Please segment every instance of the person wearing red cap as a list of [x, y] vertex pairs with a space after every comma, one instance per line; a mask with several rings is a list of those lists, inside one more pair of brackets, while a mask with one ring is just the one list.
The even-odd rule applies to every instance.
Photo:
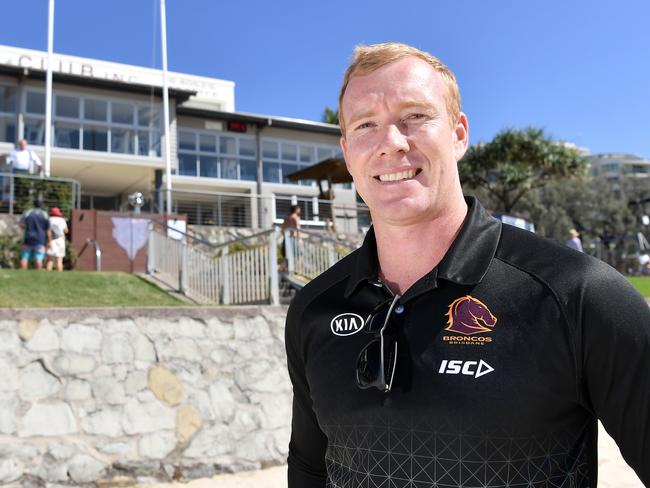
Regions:
[[63, 259], [65, 255], [65, 236], [68, 232], [68, 229], [66, 221], [60, 209], [54, 206], [50, 211], [50, 218], [49, 218], [52, 237], [47, 253], [48, 255], [47, 270], [51, 271], [55, 261], [57, 271], [63, 271]]

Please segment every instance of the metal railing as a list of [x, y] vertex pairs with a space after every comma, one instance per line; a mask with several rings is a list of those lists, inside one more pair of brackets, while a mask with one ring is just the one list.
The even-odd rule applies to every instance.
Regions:
[[[301, 218], [303, 227], [315, 229], [323, 229], [338, 233], [353, 234], [363, 233], [370, 226], [370, 215], [367, 207], [363, 204], [343, 203], [311, 197], [284, 195], [260, 195], [252, 193], [220, 192], [195, 190], [172, 190], [173, 212], [187, 215], [188, 224], [226, 227], [269, 228], [280, 223], [287, 216], [292, 205], [299, 205], [301, 209]], [[155, 192], [148, 197], [148, 207], [153, 211], [164, 207], [164, 202], [158, 201]]]
[[289, 274], [296, 274], [309, 279], [313, 279], [333, 265], [353, 250], [337, 240], [312, 232], [301, 230], [297, 232], [286, 230], [284, 234], [284, 250], [287, 263], [287, 270]]
[[41, 200], [44, 207], [59, 206], [65, 215], [71, 209], [80, 207], [80, 183], [75, 180], [66, 178], [44, 177], [20, 173], [12, 173], [0, 172], [0, 213], [19, 214], [26, 209], [32, 207], [37, 200]]
[[[147, 271], [179, 292], [200, 303], [218, 304], [231, 305], [229, 304], [279, 303], [279, 288], [277, 249], [278, 230], [271, 230], [216, 246], [198, 240], [183, 232], [172, 231], [182, 239], [176, 239], [168, 236], [166, 223], [152, 222], [149, 240]], [[244, 246], [245, 241], [250, 241], [252, 245]]]

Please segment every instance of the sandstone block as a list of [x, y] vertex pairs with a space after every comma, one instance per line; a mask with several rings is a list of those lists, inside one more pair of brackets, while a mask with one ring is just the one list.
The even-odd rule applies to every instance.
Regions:
[[156, 397], [161, 401], [170, 406], [177, 405], [181, 401], [183, 389], [181, 384], [174, 374], [167, 369], [161, 366], [155, 366], [150, 369], [148, 377], [149, 387]]
[[235, 401], [229, 389], [221, 383], [217, 383], [210, 386], [209, 391], [212, 406], [214, 413], [215, 421], [221, 423], [227, 423], [232, 419], [235, 409]]
[[187, 443], [202, 426], [202, 419], [197, 409], [192, 405], [185, 405], [178, 410], [176, 420], [176, 436], [180, 442], [184, 444]]
[[70, 459], [74, 456], [79, 453], [79, 447], [75, 444], [60, 442], [50, 442], [47, 447], [47, 453], [53, 458], [59, 461], [66, 461]]
[[127, 376], [124, 387], [126, 394], [130, 396], [140, 391], [144, 390], [148, 386], [148, 382], [147, 373], [144, 371], [133, 371]]
[[20, 341], [17, 334], [13, 331], [4, 330], [0, 330], [0, 353], [6, 353], [4, 354], [15, 355], [19, 353], [20, 347]]
[[135, 458], [137, 454], [136, 449], [135, 443], [131, 442], [115, 442], [113, 443], [101, 444], [96, 446], [98, 451], [104, 454], [117, 456], [120, 459], [128, 459]]
[[261, 317], [251, 317], [245, 318], [239, 317], [235, 317], [233, 323], [234, 333], [234, 337], [236, 340], [247, 341], [269, 337], [269, 327], [266, 321]]
[[146, 363], [152, 363], [156, 362], [156, 352], [153, 343], [147, 337], [142, 334], [137, 334], [133, 340], [134, 354], [135, 360]]
[[229, 323], [225, 323], [216, 318], [207, 320], [207, 332], [209, 337], [213, 339], [217, 343], [222, 343], [231, 339], [234, 338], [234, 329], [233, 324]]
[[26, 414], [23, 419], [23, 426], [19, 433], [19, 437], [40, 436], [55, 436], [76, 433], [78, 430], [77, 423], [72, 411], [69, 406], [63, 403], [47, 404], [37, 404], [32, 405]]
[[[219, 425], [207, 429], [203, 429], [196, 434], [192, 439], [188, 447], [183, 452], [183, 456], [194, 459], [208, 459], [212, 461], [217, 457], [225, 455], [232, 452], [234, 442], [227, 426]], [[218, 442], [214, 441], [218, 438]]]
[[18, 335], [22, 341], [28, 341], [32, 339], [34, 335], [40, 324], [37, 320], [25, 319], [19, 322], [18, 327]]
[[61, 349], [68, 351], [82, 353], [90, 353], [98, 351], [100, 349], [102, 341], [102, 335], [100, 331], [90, 326], [78, 324], [72, 324], [62, 331]]
[[196, 361], [200, 361], [201, 355], [198, 347], [193, 339], [184, 338], [180, 338], [161, 344], [158, 348], [161, 360], [166, 361], [177, 359], [183, 359], [191, 362]]
[[195, 319], [185, 318], [181, 318], [175, 323], [173, 325], [174, 336], [176, 336], [199, 339], [205, 337], [206, 332], [205, 328], [205, 324], [201, 321]]

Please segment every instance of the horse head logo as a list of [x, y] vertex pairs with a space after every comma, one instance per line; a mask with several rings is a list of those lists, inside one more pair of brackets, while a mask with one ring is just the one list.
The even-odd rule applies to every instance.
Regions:
[[491, 313], [487, 306], [477, 299], [467, 295], [453, 301], [450, 305], [447, 313], [448, 321], [446, 330], [466, 335], [470, 335], [487, 332], [491, 331], [497, 321], [496, 317]]

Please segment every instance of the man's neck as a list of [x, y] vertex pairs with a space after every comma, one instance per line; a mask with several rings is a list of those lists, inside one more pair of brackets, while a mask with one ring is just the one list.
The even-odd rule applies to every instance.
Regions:
[[462, 225], [467, 213], [467, 204], [462, 200], [444, 211], [439, 217], [426, 221], [407, 226], [400, 226], [392, 225], [382, 222], [377, 222], [373, 224], [377, 245], [380, 278], [395, 292], [401, 295], [416, 282], [439, 264], [452, 244]]

